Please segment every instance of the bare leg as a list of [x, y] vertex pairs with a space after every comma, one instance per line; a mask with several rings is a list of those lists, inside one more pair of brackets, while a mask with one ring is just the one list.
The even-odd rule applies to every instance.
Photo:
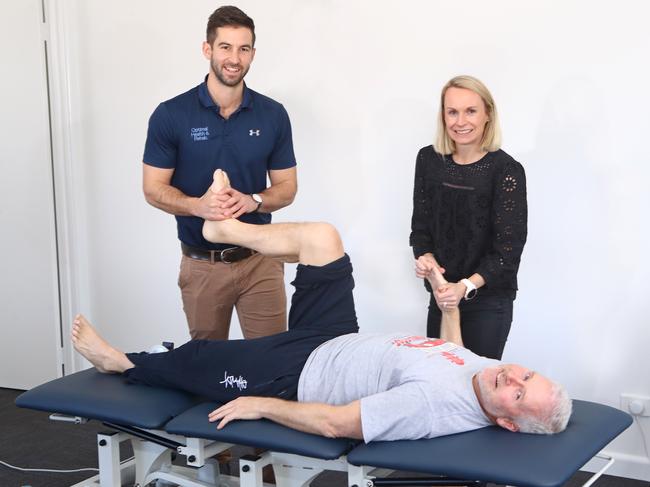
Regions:
[[128, 369], [133, 368], [134, 364], [130, 361], [124, 353], [116, 349], [106, 342], [97, 332], [83, 315], [77, 315], [74, 320], [71, 335], [71, 339], [76, 350], [96, 367], [99, 372], [106, 373], [121, 373]]
[[[267, 256], [281, 259], [290, 262], [299, 262], [306, 265], [322, 266], [339, 258], [344, 255], [344, 248], [337, 230], [331, 225], [327, 223], [285, 223], [262, 225], [253, 225], [231, 219], [223, 221], [205, 221], [203, 228], [203, 237], [212, 242], [229, 243], [244, 246], [253, 249]], [[218, 169], [214, 175], [214, 182], [210, 189], [217, 191], [223, 187], [229, 185], [226, 173]]]
[[[458, 307], [450, 308], [441, 308], [442, 315], [441, 316], [440, 338], [458, 345], [463, 346], [460, 323], [460, 313]], [[447, 282], [437, 268], [435, 266], [427, 277], [427, 279], [431, 285], [432, 289], [438, 289], [445, 286]]]

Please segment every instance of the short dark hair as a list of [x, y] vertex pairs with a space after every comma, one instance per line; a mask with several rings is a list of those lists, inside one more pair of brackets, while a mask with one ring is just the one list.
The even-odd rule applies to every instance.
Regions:
[[206, 32], [206, 40], [212, 46], [217, 34], [217, 28], [227, 26], [247, 27], [252, 33], [252, 42], [254, 47], [256, 37], [255, 36], [255, 28], [253, 20], [237, 7], [233, 6], [222, 6], [213, 12], [209, 17]]

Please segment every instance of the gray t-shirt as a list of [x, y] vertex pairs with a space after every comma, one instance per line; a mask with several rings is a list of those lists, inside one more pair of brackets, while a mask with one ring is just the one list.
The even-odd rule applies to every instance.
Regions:
[[496, 365], [499, 361], [481, 357], [464, 348], [443, 340], [403, 334], [354, 334], [339, 336], [323, 344], [311, 353], [300, 376], [298, 388], [298, 400], [302, 402], [319, 402], [335, 405], [341, 405], [360, 399], [363, 437], [365, 442], [387, 440], [430, 438], [477, 429], [491, 424], [481, 408], [472, 386], [472, 376], [484, 367]]

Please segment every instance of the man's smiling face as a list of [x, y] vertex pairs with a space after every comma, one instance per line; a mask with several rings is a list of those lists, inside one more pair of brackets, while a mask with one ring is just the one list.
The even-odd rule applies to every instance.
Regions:
[[203, 51], [206, 58], [210, 60], [211, 69], [214, 74], [220, 83], [226, 86], [234, 87], [240, 84], [247, 73], [253, 60], [255, 52], [253, 45], [253, 36], [251, 31], [245, 27], [225, 26], [217, 28], [217, 34], [212, 46], [205, 42], [203, 47]]
[[517, 418], [521, 416], [540, 416], [551, 407], [553, 383], [545, 377], [531, 370], [516, 364], [501, 364], [497, 366], [485, 368], [476, 374], [475, 378], [478, 388], [477, 395], [481, 405], [489, 417], [500, 426], [515, 432], [519, 429], [516, 423]]

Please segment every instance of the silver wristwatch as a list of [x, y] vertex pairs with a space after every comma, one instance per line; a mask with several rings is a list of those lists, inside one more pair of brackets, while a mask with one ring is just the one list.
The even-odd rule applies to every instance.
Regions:
[[257, 203], [257, 206], [254, 211], [258, 211], [261, 206], [263, 202], [261, 195], [256, 193], [252, 193], [254, 194], [251, 194], [252, 199]]

